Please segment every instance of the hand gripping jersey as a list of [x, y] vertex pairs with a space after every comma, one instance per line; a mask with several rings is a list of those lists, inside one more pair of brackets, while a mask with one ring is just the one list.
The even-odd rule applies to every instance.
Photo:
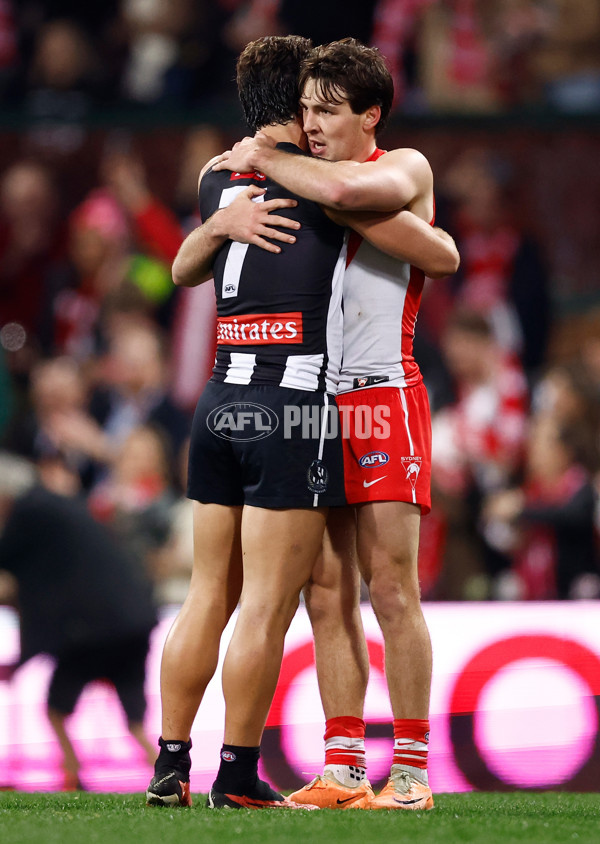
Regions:
[[[346, 250], [343, 229], [332, 223], [316, 203], [300, 199], [259, 173], [243, 174], [209, 170], [202, 179], [200, 191], [200, 209], [204, 221], [219, 208], [225, 207], [251, 184], [266, 188], [266, 192], [258, 201], [288, 196], [299, 200], [296, 208], [284, 209], [279, 213], [302, 223], [294, 244], [281, 244], [281, 253], [273, 254], [253, 245], [229, 242], [218, 253], [213, 268], [218, 317], [216, 362], [211, 380], [233, 384], [272, 385], [311, 391], [337, 392], [342, 345], [342, 320], [341, 299]], [[300, 149], [291, 144], [278, 144], [278, 148], [301, 155]]]
[[[347, 265], [344, 280], [344, 333], [343, 356], [339, 392], [384, 385], [400, 387], [414, 386], [423, 379], [413, 355], [414, 331], [424, 283], [424, 272], [388, 256], [354, 233], [349, 234]], [[385, 152], [378, 149], [368, 160], [376, 160]]]

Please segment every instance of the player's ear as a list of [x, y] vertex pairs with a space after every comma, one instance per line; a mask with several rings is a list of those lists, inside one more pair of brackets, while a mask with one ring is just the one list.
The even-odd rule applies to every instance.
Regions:
[[367, 109], [364, 113], [364, 121], [363, 125], [366, 130], [372, 130], [376, 127], [379, 122], [381, 115], [381, 109], [379, 105], [373, 105]]

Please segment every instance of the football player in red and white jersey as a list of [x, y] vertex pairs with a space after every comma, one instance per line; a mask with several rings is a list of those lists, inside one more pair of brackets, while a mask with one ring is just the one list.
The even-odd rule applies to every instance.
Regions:
[[[210, 490], [197, 491], [196, 483], [207, 484], [207, 459], [210, 447], [197, 459], [192, 458], [194, 485], [195, 560], [190, 592], [165, 644], [161, 672], [163, 723], [161, 750], [147, 794], [148, 803], [163, 805], [189, 805], [190, 730], [205, 689], [216, 668], [221, 632], [239, 600], [243, 550], [244, 599], [223, 669], [227, 716], [220, 772], [208, 798], [211, 807], [255, 808], [291, 804], [257, 777], [258, 748], [279, 670], [284, 636], [296, 605], [300, 588], [308, 578], [321, 543], [324, 521], [321, 513], [309, 512], [310, 502], [286, 504], [280, 496], [259, 503], [247, 493], [217, 497], [217, 486], [236, 484], [236, 472], [218, 471], [209, 480]], [[252, 200], [266, 193], [259, 186], [239, 184], [254, 179], [254, 172], [232, 174], [242, 193], [228, 205], [218, 206], [210, 218], [184, 240], [173, 267], [173, 279], [180, 285], [193, 287], [213, 276], [213, 262], [233, 238], [234, 218], [251, 219], [258, 224], [258, 234], [246, 230], [250, 244], [278, 253], [281, 248], [263, 238], [277, 239], [285, 246], [272, 264], [270, 281], [290, 287], [289, 258], [286, 271], [285, 245], [297, 239], [292, 234], [278, 234], [273, 225], [299, 230], [294, 221], [264, 212], [287, 210], [304, 203], [289, 199], [264, 199], [262, 212]], [[297, 67], [292, 79], [289, 71], [303, 46], [293, 38], [264, 38], [248, 45], [242, 55], [244, 92], [252, 79], [257, 83], [248, 98], [261, 115], [248, 124], [263, 128], [272, 140], [300, 145], [306, 141], [297, 117]], [[413, 214], [402, 211], [381, 222], [383, 249], [388, 241], [392, 254], [423, 256], [422, 266], [430, 273], [452, 265], [456, 251], [451, 237], [436, 234]], [[290, 461], [278, 458], [276, 466], [260, 463], [261, 477], [270, 485], [281, 479]], [[239, 298], [248, 296], [248, 279], [264, 299], [256, 312], [266, 315], [273, 296], [247, 276], [239, 282]], [[268, 362], [269, 343], [265, 343], [260, 367], [252, 365], [252, 375], [262, 368], [262, 377], [280, 370], [278, 357]], [[222, 320], [224, 340], [236, 341], [241, 322], [233, 323]], [[320, 263], [305, 273], [304, 291], [322, 269]], [[356, 223], [370, 239], [371, 214]], [[276, 390], [292, 403], [292, 389], [279, 383]], [[252, 387], [247, 376], [241, 382], [237, 373], [234, 380], [240, 391]], [[312, 217], [318, 212], [328, 228], [335, 228], [341, 245], [342, 235], [315, 206]], [[200, 416], [197, 441], [201, 444], [207, 427]], [[284, 75], [273, 84], [268, 83], [279, 74], [276, 61], [283, 60]], [[303, 225], [310, 236], [312, 218], [304, 216]], [[341, 468], [331, 475], [344, 482]], [[303, 249], [301, 228], [296, 249]], [[255, 250], [247, 259], [259, 260]], [[224, 290], [222, 261], [220, 290]], [[302, 473], [304, 486], [310, 480]]]
[[[370, 800], [370, 809], [431, 809], [434, 803], [428, 780], [429, 704], [432, 659], [430, 638], [421, 608], [417, 564], [420, 518], [430, 510], [431, 425], [427, 394], [411, 349], [424, 280], [423, 272], [392, 259], [364, 240], [350, 235], [344, 287], [344, 347], [338, 403], [345, 419], [344, 444], [347, 500], [353, 507], [330, 513], [322, 563], [317, 565], [305, 596], [313, 627], [319, 683], [326, 719], [325, 772], [295, 794], [292, 799], [330, 807], [362, 806], [370, 790], [365, 774], [363, 706], [368, 675], [368, 659], [358, 604], [358, 580], [354, 566], [356, 556], [384, 637], [387, 679], [394, 720], [394, 753], [390, 779], [380, 795]], [[312, 159], [282, 153], [261, 133], [236, 145], [216, 166], [242, 172], [257, 170], [299, 195], [337, 211], [362, 210], [388, 212], [406, 208], [425, 221], [434, 222], [433, 176], [427, 160], [415, 149], [379, 150], [376, 139], [390, 111], [394, 86], [382, 55], [350, 38], [315, 49], [301, 73], [301, 106]], [[388, 430], [374, 422], [382, 414], [389, 423]]]

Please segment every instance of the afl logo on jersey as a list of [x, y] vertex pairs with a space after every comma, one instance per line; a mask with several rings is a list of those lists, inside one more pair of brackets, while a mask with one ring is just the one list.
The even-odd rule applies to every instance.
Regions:
[[234, 441], [254, 441], [268, 437], [277, 429], [279, 422], [277, 415], [269, 408], [260, 404], [249, 402], [234, 402], [216, 407], [207, 417], [206, 424], [209, 430], [219, 438]]
[[359, 465], [363, 468], [367, 468], [385, 465], [390, 459], [387, 453], [380, 451], [373, 451], [362, 456], [359, 460]]

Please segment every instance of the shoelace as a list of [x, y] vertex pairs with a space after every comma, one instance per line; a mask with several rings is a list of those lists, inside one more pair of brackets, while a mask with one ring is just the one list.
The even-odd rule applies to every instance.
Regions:
[[408, 794], [411, 789], [412, 785], [410, 774], [404, 771], [393, 774], [392, 778], [395, 790], [396, 790], [402, 794]]

